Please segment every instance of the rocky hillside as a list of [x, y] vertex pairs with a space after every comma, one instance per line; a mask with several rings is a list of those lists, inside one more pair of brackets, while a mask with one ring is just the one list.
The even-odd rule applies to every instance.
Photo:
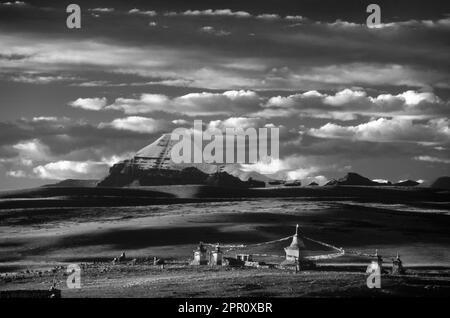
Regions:
[[130, 161], [127, 160], [116, 164], [110, 168], [109, 175], [98, 183], [98, 187], [117, 187], [140, 186], [173, 185], [186, 185], [190, 184], [219, 186], [228, 187], [240, 187], [244, 188], [257, 187], [264, 187], [265, 183], [250, 179], [244, 181], [225, 172], [208, 174], [194, 167], [187, 167], [179, 170], [173, 169], [141, 169], [130, 164]]

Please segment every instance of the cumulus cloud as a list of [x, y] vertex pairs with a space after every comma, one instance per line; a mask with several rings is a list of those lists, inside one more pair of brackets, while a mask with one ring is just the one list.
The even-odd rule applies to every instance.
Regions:
[[164, 110], [169, 105], [170, 101], [169, 97], [161, 94], [142, 94], [139, 99], [129, 98], [118, 98], [111, 104], [106, 107], [106, 109], [114, 110], [118, 110], [122, 111], [127, 114], [134, 114], [151, 113], [149, 112]]
[[23, 178], [27, 177], [27, 173], [25, 171], [21, 170], [10, 170], [12, 171], [7, 171], [6, 174], [8, 176], [16, 178]]
[[437, 163], [450, 164], [450, 159], [435, 157], [430, 156], [426, 155], [422, 156], [418, 156], [414, 157], [414, 160], [429, 162], [433, 163]]
[[157, 120], [152, 118], [136, 116], [130, 116], [128, 117], [115, 119], [109, 123], [100, 123], [98, 127], [103, 128], [108, 127], [120, 130], [126, 130], [135, 132], [142, 133], [150, 134], [158, 132], [165, 132], [168, 128], [168, 122], [164, 120]]
[[345, 89], [332, 94], [322, 93], [315, 90], [284, 96], [261, 97], [256, 91], [244, 90], [234, 90], [217, 93], [206, 92], [198, 93], [191, 93], [176, 97], [171, 97], [161, 94], [144, 93], [137, 98], [118, 97], [113, 103], [107, 105], [106, 98], [80, 98], [68, 104], [72, 106], [90, 110], [117, 110], [129, 115], [147, 114], [157, 111], [183, 114], [191, 116], [226, 115], [244, 115], [249, 117], [272, 118], [276, 117], [287, 118], [295, 116], [348, 121], [355, 120], [359, 116], [372, 117], [384, 117], [412, 119], [437, 119], [447, 117], [450, 113], [450, 101], [444, 101], [432, 92], [421, 92], [410, 90], [395, 95], [391, 94], [380, 94], [374, 97], [368, 95], [366, 91], [355, 89]]
[[141, 10], [137, 8], [134, 8], [128, 11], [129, 14], [134, 14], [146, 16], [150, 16], [152, 17], [157, 15], [157, 12], [152, 10]]
[[411, 20], [401, 21], [397, 22], [383, 23], [378, 26], [378, 28], [397, 28], [397, 29], [401, 27], [412, 28], [418, 28], [422, 27], [433, 28], [450, 28], [450, 18], [442, 18], [444, 19], [432, 20]]
[[307, 89], [333, 89], [344, 86], [382, 86], [388, 84], [394, 86], [401, 86], [426, 88], [436, 86], [448, 87], [448, 76], [438, 70], [429, 69], [425, 72], [422, 68], [411, 65], [405, 65], [399, 62], [395, 63], [357, 62], [320, 65], [305, 65], [290, 67], [273, 68], [266, 76], [265, 83], [270, 86], [274, 87], [282, 84], [287, 88], [293, 89], [297, 87], [304, 87]]
[[113, 103], [104, 109], [109, 109], [120, 110], [127, 114], [137, 114], [150, 113], [156, 111], [162, 111], [172, 113], [179, 113], [191, 116], [196, 116], [218, 114], [226, 115], [236, 113], [244, 113], [250, 110], [258, 108], [258, 105], [260, 97], [255, 92], [241, 90], [239, 91], [226, 91], [222, 93], [211, 93], [207, 92], [197, 93], [191, 93], [178, 97], [172, 99], [164, 95], [158, 94], [142, 94], [139, 99], [127, 98], [119, 98]]
[[293, 155], [278, 159], [274, 159], [266, 158], [253, 164], [241, 164], [241, 170], [246, 171], [252, 171], [267, 175], [275, 179], [290, 180], [303, 180], [307, 182], [315, 181], [322, 185], [326, 182], [327, 178], [322, 175], [317, 175], [318, 172], [323, 171], [327, 171], [332, 168], [336, 170], [337, 166], [324, 163], [316, 157]]
[[260, 14], [255, 17], [259, 19], [270, 20], [278, 19], [281, 17], [277, 14], [269, 14], [265, 13], [267, 14]]
[[431, 120], [425, 123], [416, 123], [410, 119], [393, 118], [395, 119], [381, 118], [354, 126], [343, 126], [332, 123], [328, 123], [318, 128], [313, 128], [309, 129], [308, 133], [313, 136], [324, 138], [334, 138], [378, 142], [401, 142], [424, 143], [441, 143], [450, 141], [450, 128], [448, 119], [441, 119]]
[[223, 120], [218, 120], [210, 121], [208, 125], [208, 129], [215, 129], [224, 130], [227, 128], [240, 128], [244, 129], [251, 128], [261, 128], [265, 126], [265, 120], [259, 118], [237, 117], [233, 117]]
[[208, 9], [204, 10], [187, 10], [183, 12], [169, 12], [164, 15], [169, 16], [180, 16], [178, 15], [187, 16], [219, 16], [240, 17], [251, 17], [251, 14], [245, 11], [233, 11], [229, 9]]
[[26, 6], [27, 4], [28, 3], [21, 1], [8, 2], [10, 1], [6, 2], [0, 2], [0, 5], [3, 6], [7, 6], [14, 7], [12, 6], [19, 7]]
[[110, 13], [115, 11], [115, 9], [113, 8], [90, 8], [89, 11], [99, 13]]
[[211, 26], [203, 26], [205, 27], [201, 27], [200, 30], [201, 32], [217, 36], [227, 36], [231, 34], [231, 32], [223, 30], [218, 30]]
[[181, 119], [174, 119], [176, 120], [172, 120], [172, 123], [176, 125], [187, 125], [189, 122], [187, 120]]
[[32, 140], [24, 141], [16, 144], [11, 147], [18, 152], [19, 156], [22, 160], [29, 160], [29, 162], [45, 160], [50, 157], [50, 151], [48, 146], [44, 144], [38, 139], [34, 139]]
[[295, 115], [320, 118], [331, 118], [339, 120], [352, 120], [356, 119], [358, 115], [373, 117], [391, 117], [400, 116], [419, 119], [436, 118], [445, 116], [450, 113], [449, 106], [449, 102], [441, 100], [438, 96], [431, 92], [420, 92], [409, 90], [396, 95], [388, 94], [382, 94], [372, 97], [362, 90], [345, 89], [332, 94], [325, 94], [314, 90], [285, 96], [276, 96], [269, 98], [263, 106], [264, 109], [254, 114], [257, 116], [268, 118], [275, 117], [289, 117]]
[[62, 161], [51, 162], [44, 165], [39, 165], [33, 169], [33, 174], [38, 178], [42, 179], [61, 180], [73, 178], [76, 179], [95, 179], [100, 178], [105, 175], [109, 167], [106, 163], [102, 162], [82, 161], [82, 162], [62, 160]]
[[69, 103], [70, 106], [77, 108], [81, 108], [87, 110], [97, 111], [103, 109], [107, 104], [107, 99], [104, 97], [100, 98], [79, 98], [76, 100]]
[[30, 84], [47, 84], [57, 82], [66, 82], [77, 81], [80, 79], [78, 78], [73, 76], [59, 75], [52, 75], [42, 74], [30, 72], [31, 73], [26, 73], [18, 75], [10, 76], [10, 80], [14, 82]]
[[274, 159], [266, 161], [263, 160], [253, 164], [242, 164], [242, 170], [247, 172], [248, 171], [252, 171], [257, 172], [261, 174], [274, 174], [281, 171], [286, 169], [287, 168], [285, 164], [282, 160], [278, 159]]

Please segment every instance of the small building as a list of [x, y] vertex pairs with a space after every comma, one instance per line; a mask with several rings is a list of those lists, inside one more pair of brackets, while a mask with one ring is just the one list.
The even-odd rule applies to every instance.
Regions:
[[214, 251], [211, 252], [210, 255], [209, 265], [214, 266], [219, 266], [223, 265], [223, 253], [220, 248], [219, 245], [217, 245]]
[[193, 251], [194, 255], [193, 262], [192, 260], [191, 265], [207, 265], [208, 263], [207, 250], [203, 244], [204, 243], [200, 242], [196, 250]]
[[253, 261], [252, 255], [250, 254], [237, 254], [236, 257], [237, 260], [243, 262], [249, 262]]

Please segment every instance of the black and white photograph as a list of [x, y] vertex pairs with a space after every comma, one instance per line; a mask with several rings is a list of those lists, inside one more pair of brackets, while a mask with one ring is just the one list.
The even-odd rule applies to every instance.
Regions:
[[176, 313], [278, 313], [276, 298], [294, 304], [297, 298], [448, 298], [450, 294], [450, 1], [431, 0], [340, 0], [239, 0], [150, 0], [112, 1], [0, 0], [0, 298], [143, 298], [176, 300], [170, 311]]

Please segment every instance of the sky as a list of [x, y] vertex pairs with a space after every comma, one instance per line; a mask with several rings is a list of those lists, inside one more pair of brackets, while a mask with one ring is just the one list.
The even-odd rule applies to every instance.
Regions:
[[[427, 183], [450, 173], [450, 57], [450, 5], [448, 1], [363, 1], [359, 0], [233, 1], [5, 1], [0, 2], [0, 190], [33, 187], [69, 178], [95, 179], [104, 177], [112, 164], [127, 158], [165, 133], [179, 127], [191, 128], [194, 120], [202, 120], [206, 127], [278, 127], [280, 131], [280, 160], [244, 167], [263, 173], [280, 173], [291, 179], [324, 182], [353, 171], [372, 179], [397, 181], [407, 179], [422, 180]], [[71, 2], [81, 7], [81, 29], [68, 29], [66, 7]], [[368, 28], [366, 6], [373, 2], [381, 7], [381, 24], [375, 28]]]

